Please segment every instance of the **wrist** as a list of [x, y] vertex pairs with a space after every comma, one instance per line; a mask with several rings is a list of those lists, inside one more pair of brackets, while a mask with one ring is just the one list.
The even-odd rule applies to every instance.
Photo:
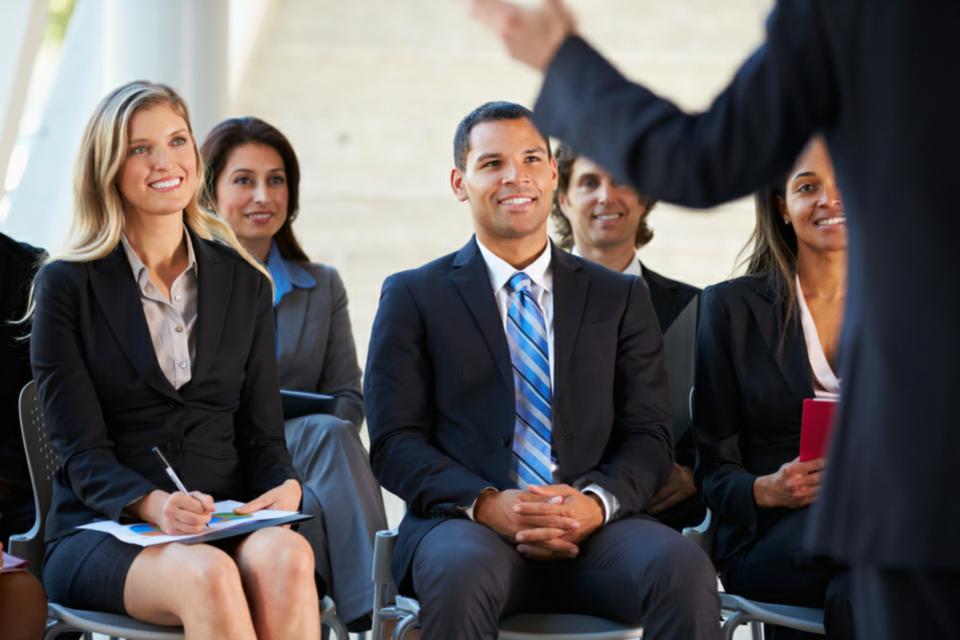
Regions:
[[491, 505], [493, 500], [499, 493], [496, 489], [490, 488], [485, 488], [479, 493], [474, 505], [473, 514], [475, 522], [483, 524], [486, 522], [487, 508]]
[[769, 488], [770, 476], [759, 476], [754, 480], [753, 487], [753, 494], [755, 503], [758, 507], [767, 508], [774, 506], [770, 494]]
[[130, 509], [135, 515], [137, 519], [155, 524], [160, 521], [164, 504], [171, 494], [165, 491], [157, 489], [152, 491], [138, 501], [132, 504]]

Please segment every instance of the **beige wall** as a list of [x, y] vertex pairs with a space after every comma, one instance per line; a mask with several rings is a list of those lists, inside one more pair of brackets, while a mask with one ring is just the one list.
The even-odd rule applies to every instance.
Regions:
[[[381, 282], [388, 274], [423, 262], [461, 247], [471, 231], [467, 208], [454, 199], [448, 187], [453, 132], [459, 119], [474, 106], [494, 98], [531, 104], [539, 87], [539, 76], [510, 61], [493, 37], [468, 19], [464, 1], [449, 0], [274, 0], [246, 77], [242, 80], [234, 113], [259, 115], [288, 134], [303, 164], [301, 216], [295, 227], [312, 259], [335, 265], [345, 278], [360, 356], [364, 358]], [[689, 109], [705, 108], [742, 60], [759, 43], [770, 0], [570, 0], [580, 19], [582, 32], [631, 77], [649, 82], [654, 88]], [[660, 204], [650, 219], [657, 235], [642, 255], [652, 269], [701, 286], [730, 276], [736, 255], [752, 226], [752, 206], [741, 200], [706, 214]]]

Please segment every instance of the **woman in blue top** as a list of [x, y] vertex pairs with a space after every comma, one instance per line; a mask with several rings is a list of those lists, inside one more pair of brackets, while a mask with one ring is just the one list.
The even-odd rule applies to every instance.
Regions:
[[208, 166], [204, 197], [206, 206], [219, 212], [234, 230], [242, 244], [269, 269], [275, 284], [276, 348], [281, 388], [333, 395], [335, 401], [329, 412], [286, 419], [285, 436], [293, 461], [304, 480], [303, 510], [318, 516], [300, 529], [314, 547], [317, 570], [351, 630], [368, 629], [372, 599], [371, 562], [375, 531], [387, 527], [382, 498], [359, 435], [363, 417], [361, 379], [342, 280], [334, 268], [310, 262], [293, 233], [292, 224], [298, 214], [299, 162], [288, 140], [276, 128], [254, 117], [225, 119], [212, 130], [200, 150]]

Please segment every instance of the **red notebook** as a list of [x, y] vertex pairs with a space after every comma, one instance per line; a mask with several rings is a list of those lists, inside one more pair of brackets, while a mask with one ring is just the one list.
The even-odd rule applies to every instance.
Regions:
[[801, 462], [819, 458], [825, 456], [835, 419], [835, 414], [838, 403], [837, 399], [817, 398], [808, 398], [803, 401], [799, 458]]

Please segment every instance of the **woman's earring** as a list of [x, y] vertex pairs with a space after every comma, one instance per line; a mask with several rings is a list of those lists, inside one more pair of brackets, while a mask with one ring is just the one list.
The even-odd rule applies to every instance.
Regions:
[[784, 217], [783, 222], [785, 225], [789, 225], [791, 224], [789, 219]]

